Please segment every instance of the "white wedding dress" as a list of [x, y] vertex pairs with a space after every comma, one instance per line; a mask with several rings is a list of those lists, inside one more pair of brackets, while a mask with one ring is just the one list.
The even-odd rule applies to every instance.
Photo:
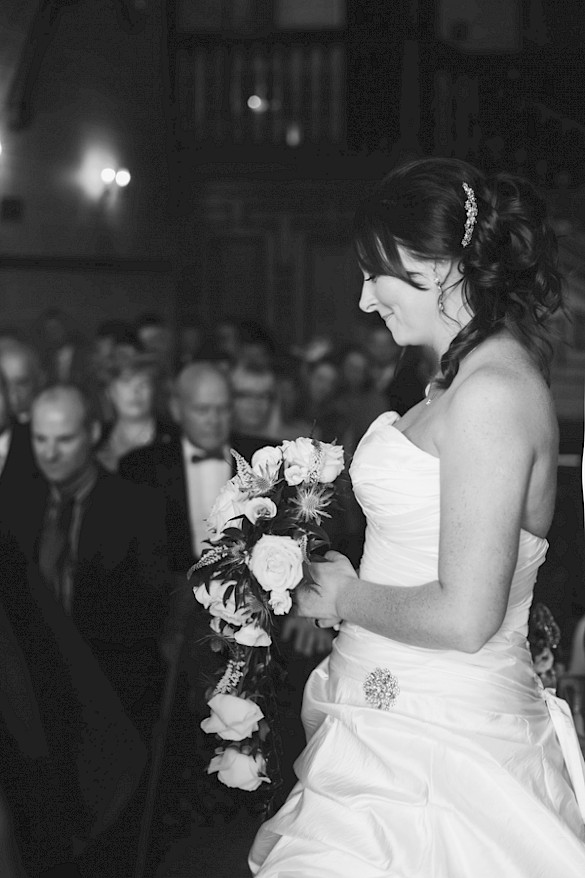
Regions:
[[[525, 634], [534, 582], [548, 542], [522, 530], [506, 617], [498, 633], [476, 654], [408, 646], [344, 622], [329, 657], [313, 672], [306, 686], [302, 715], [309, 743], [294, 765], [299, 781], [280, 811], [260, 828], [250, 854], [251, 871], [262, 878], [585, 878], [585, 768], [567, 705], [543, 687], [533, 668]], [[395, 425], [399, 415], [387, 412], [374, 421], [358, 448], [350, 471], [354, 488], [368, 520], [360, 577], [366, 580], [409, 588], [438, 578], [439, 502], [439, 460], [412, 443]], [[389, 709], [380, 709], [365, 697], [364, 681], [377, 668], [391, 672], [385, 692], [395, 698]]]

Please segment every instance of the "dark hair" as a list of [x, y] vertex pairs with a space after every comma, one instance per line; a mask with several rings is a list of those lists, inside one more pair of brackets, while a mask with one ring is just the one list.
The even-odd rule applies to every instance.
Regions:
[[[557, 239], [547, 222], [545, 204], [529, 182], [504, 172], [487, 179], [478, 169], [461, 160], [448, 158], [423, 158], [399, 166], [383, 179], [374, 192], [357, 210], [354, 221], [354, 243], [360, 267], [368, 274], [395, 276], [418, 288], [423, 288], [402, 265], [397, 244], [421, 259], [456, 259], [463, 278], [462, 294], [472, 314], [470, 322], [459, 331], [441, 360], [441, 377], [436, 380], [436, 386], [448, 387], [456, 376], [461, 360], [479, 343], [505, 326], [532, 355], [547, 380], [553, 352], [548, 319], [562, 306], [561, 279], [557, 264]], [[468, 246], [462, 247], [466, 218], [464, 182], [474, 189], [477, 205], [477, 219]]]
[[131, 324], [126, 321], [113, 319], [102, 322], [98, 327], [95, 334], [95, 339], [102, 339], [111, 338], [116, 345], [126, 345], [141, 349], [141, 345], [137, 335]]
[[138, 355], [126, 361], [112, 364], [109, 370], [109, 382], [115, 381], [121, 378], [128, 378], [133, 377], [139, 374], [148, 376], [154, 385], [157, 380], [158, 365], [152, 357], [148, 357], [144, 355]]
[[137, 332], [142, 328], [153, 327], [162, 327], [166, 325], [164, 318], [158, 312], [144, 312], [135, 319], [135, 328]]
[[276, 352], [276, 345], [267, 328], [262, 324], [253, 320], [241, 320], [238, 327], [240, 340], [242, 344], [255, 344], [262, 345], [272, 357]]

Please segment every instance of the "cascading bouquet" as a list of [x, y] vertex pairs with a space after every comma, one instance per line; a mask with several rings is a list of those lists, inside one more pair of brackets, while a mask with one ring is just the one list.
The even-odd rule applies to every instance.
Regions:
[[204, 732], [217, 735], [218, 745], [208, 767], [208, 774], [216, 772], [219, 780], [227, 786], [252, 791], [271, 783], [271, 799], [280, 783], [278, 735], [270, 650], [276, 617], [289, 613], [292, 606], [291, 592], [302, 583], [315, 587], [306, 564], [319, 559], [330, 540], [321, 522], [331, 516], [327, 510], [335, 500], [344, 463], [343, 446], [302, 437], [275, 447], [267, 446], [254, 453], [250, 464], [232, 448], [238, 471], [221, 490], [207, 520], [210, 546], [188, 573], [195, 579], [194, 596], [211, 615], [211, 648], [225, 657], [225, 665], [218, 671], [217, 680], [206, 692], [211, 715], [200, 723]]

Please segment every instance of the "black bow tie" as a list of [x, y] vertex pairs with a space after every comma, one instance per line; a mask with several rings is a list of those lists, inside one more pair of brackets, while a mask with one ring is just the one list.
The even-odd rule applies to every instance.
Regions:
[[200, 463], [209, 460], [218, 460], [226, 463], [225, 455], [222, 449], [216, 451], [206, 452], [202, 454], [193, 454], [191, 457], [191, 462], [195, 464], [196, 463]]

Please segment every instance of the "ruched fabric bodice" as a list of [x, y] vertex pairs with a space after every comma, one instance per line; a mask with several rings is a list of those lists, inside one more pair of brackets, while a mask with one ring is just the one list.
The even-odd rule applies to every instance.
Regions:
[[[522, 530], [506, 615], [500, 630], [476, 653], [420, 648], [377, 635], [351, 623], [343, 622], [330, 656], [313, 672], [305, 689], [303, 719], [309, 744], [294, 765], [299, 781], [281, 810], [259, 832], [249, 858], [253, 873], [265, 878], [288, 875], [319, 878], [490, 878], [583, 878], [585, 871], [585, 769], [567, 707], [543, 687], [533, 667], [527, 640], [528, 617], [536, 574], [546, 555], [547, 541]], [[437, 580], [440, 521], [440, 460], [413, 444], [397, 427], [399, 416], [389, 411], [376, 419], [357, 448], [350, 471], [353, 487], [367, 518], [366, 540], [359, 573], [361, 580], [408, 588]], [[379, 693], [390, 701], [375, 701]]]

